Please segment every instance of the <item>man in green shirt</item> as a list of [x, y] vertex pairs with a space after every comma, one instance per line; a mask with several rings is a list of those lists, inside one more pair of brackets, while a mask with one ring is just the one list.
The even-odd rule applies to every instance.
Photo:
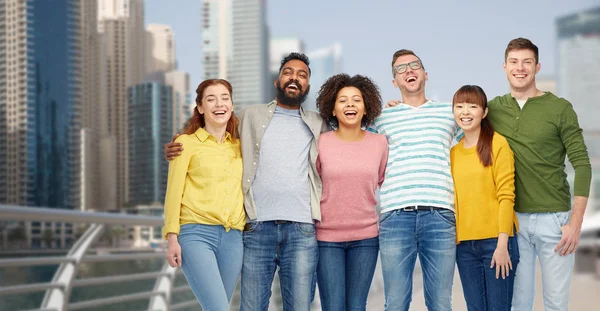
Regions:
[[[495, 130], [507, 139], [515, 157], [515, 207], [519, 223], [518, 239], [520, 260], [515, 280], [512, 311], [532, 310], [535, 293], [536, 256], [539, 257], [543, 278], [543, 295], [545, 310], [568, 310], [569, 290], [574, 263], [574, 253], [578, 246], [584, 212], [587, 204], [591, 180], [591, 167], [581, 128], [572, 105], [568, 101], [548, 92], [543, 92], [536, 88], [535, 76], [540, 70], [537, 46], [526, 38], [516, 38], [509, 43], [506, 50], [504, 67], [510, 86], [510, 93], [493, 99], [489, 104], [489, 118]], [[571, 196], [565, 170], [565, 155], [575, 169], [574, 203], [571, 209]]]

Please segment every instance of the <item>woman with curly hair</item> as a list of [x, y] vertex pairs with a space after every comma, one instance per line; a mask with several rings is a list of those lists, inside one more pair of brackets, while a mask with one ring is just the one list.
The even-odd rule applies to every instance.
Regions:
[[317, 104], [321, 117], [335, 130], [321, 135], [318, 144], [317, 168], [322, 179], [321, 222], [317, 224], [316, 231], [319, 248], [319, 259], [317, 271], [318, 286], [323, 310], [366, 310], [366, 303], [376, 265], [378, 254], [378, 216], [376, 210], [376, 188], [382, 184], [388, 157], [388, 144], [385, 136], [364, 130], [381, 114], [382, 102], [378, 88], [373, 81], [366, 77], [358, 75], [351, 77], [346, 74], [338, 74], [328, 79], [320, 89], [317, 99]]

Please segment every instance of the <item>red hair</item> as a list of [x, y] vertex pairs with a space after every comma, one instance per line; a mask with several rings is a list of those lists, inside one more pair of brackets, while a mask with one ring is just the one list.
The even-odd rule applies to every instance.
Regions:
[[[486, 116], [481, 121], [481, 127], [479, 137], [477, 144], [477, 152], [480, 160], [484, 167], [492, 165], [492, 141], [494, 133], [494, 130], [490, 122]], [[456, 103], [470, 103], [475, 104], [482, 108], [484, 112], [487, 108], [487, 98], [485, 93], [482, 88], [476, 85], [464, 85], [454, 94], [453, 101], [453, 110]]]
[[[208, 79], [199, 84], [196, 90], [197, 97], [195, 101], [197, 106], [202, 106], [202, 100], [205, 90], [210, 86], [216, 85], [220, 84], [226, 87], [229, 92], [230, 96], [232, 95], [232, 86], [227, 80], [221, 79]], [[204, 115], [200, 114], [197, 108], [195, 108], [192, 117], [187, 121], [182, 133], [185, 134], [191, 134], [195, 133], [198, 129], [205, 126], [205, 122]], [[238, 126], [239, 122], [232, 110], [232, 114], [227, 124], [226, 130], [231, 136], [234, 141], [239, 138], [238, 130]]]

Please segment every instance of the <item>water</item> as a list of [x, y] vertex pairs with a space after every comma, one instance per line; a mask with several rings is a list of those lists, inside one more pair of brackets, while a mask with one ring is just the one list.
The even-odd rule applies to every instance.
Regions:
[[[83, 278], [116, 275], [125, 275], [134, 273], [160, 271], [164, 263], [164, 259], [152, 259], [150, 260], [135, 260], [101, 263], [85, 263], [80, 266], [77, 278]], [[149, 279], [124, 282], [102, 285], [73, 288], [70, 298], [70, 303], [93, 299], [122, 295], [147, 291], [153, 291], [155, 280]], [[38, 283], [51, 281], [59, 265], [43, 266], [0, 269], [0, 286]], [[39, 308], [44, 296], [44, 291], [32, 293], [0, 296], [0, 311], [13, 311]], [[148, 308], [148, 299], [104, 306], [95, 308], [87, 308], [87, 311], [114, 310], [115, 311], [144, 310]], [[195, 299], [191, 291], [173, 294], [173, 303]], [[187, 284], [184, 276], [178, 276], [175, 283], [175, 287]], [[198, 306], [183, 310], [199, 310]]]

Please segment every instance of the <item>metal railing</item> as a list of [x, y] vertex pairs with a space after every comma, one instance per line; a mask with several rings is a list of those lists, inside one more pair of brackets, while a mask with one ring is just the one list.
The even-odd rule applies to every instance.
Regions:
[[[59, 265], [51, 281], [28, 284], [9, 285], [0, 287], [0, 301], [1, 296], [39, 292], [46, 292], [38, 309], [29, 310], [41, 311], [52, 310], [57, 311], [76, 310], [107, 306], [133, 301], [148, 300], [148, 311], [162, 311], [179, 310], [193, 306], [199, 306], [195, 299], [173, 303], [172, 294], [190, 291], [187, 284], [175, 287], [175, 280], [182, 275], [181, 270], [169, 266], [165, 259], [165, 248], [146, 249], [140, 248], [132, 248], [125, 251], [116, 249], [93, 253], [92, 247], [108, 225], [146, 226], [150, 227], [163, 226], [163, 217], [123, 214], [75, 211], [71, 210], [4, 205], [0, 204], [0, 221], [53, 222], [80, 224], [89, 224], [84, 233], [74, 243], [66, 255], [60, 256], [28, 257], [0, 258], [0, 268]], [[143, 272], [97, 277], [77, 277], [81, 263], [90, 263], [133, 260], [162, 260], [162, 267], [159, 271]], [[112, 285], [136, 280], [154, 280], [153, 290], [71, 302], [72, 288], [80, 288], [98, 285]]]

